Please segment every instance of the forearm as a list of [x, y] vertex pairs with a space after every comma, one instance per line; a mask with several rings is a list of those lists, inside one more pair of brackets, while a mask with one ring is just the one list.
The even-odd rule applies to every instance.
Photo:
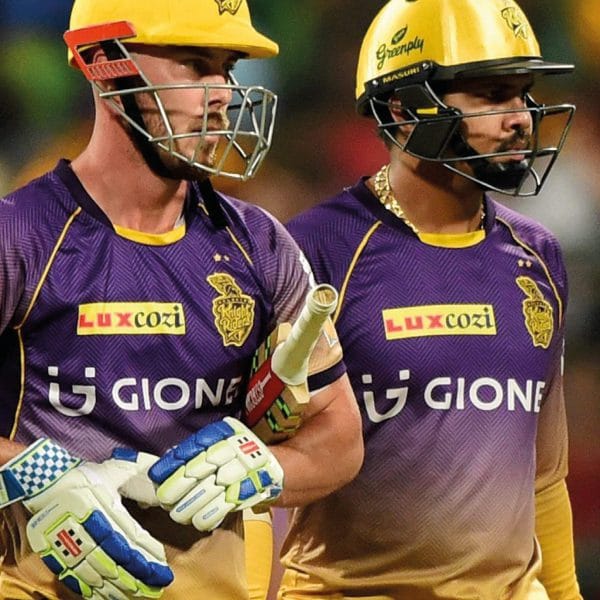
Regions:
[[575, 572], [575, 564], [571, 509], [565, 480], [561, 481], [536, 493], [536, 534], [542, 550], [542, 570], [540, 578], [551, 600], [581, 600], [579, 589]]
[[363, 458], [363, 447], [360, 414], [346, 374], [321, 393], [327, 396], [319, 398], [315, 396], [310, 402], [324, 403], [325, 407], [305, 420], [303, 424], [294, 437], [280, 444], [270, 447], [282, 466], [285, 474], [283, 493], [275, 504], [283, 507], [302, 506], [329, 494], [352, 480], [360, 468]]
[[2, 465], [9, 461], [21, 452], [27, 447], [20, 443], [9, 440], [9, 439], [0, 437], [0, 465]]

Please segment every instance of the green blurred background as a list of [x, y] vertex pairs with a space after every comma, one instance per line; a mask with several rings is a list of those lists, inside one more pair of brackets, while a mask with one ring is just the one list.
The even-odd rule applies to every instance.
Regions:
[[[574, 102], [578, 108], [567, 144], [539, 197], [504, 202], [542, 221], [556, 233], [564, 248], [570, 278], [571, 300], [568, 312], [566, 386], [571, 452], [569, 483], [574, 513], [578, 570], [585, 600], [600, 600], [600, 81], [600, 0], [521, 0], [547, 59], [575, 63], [575, 74], [545, 79], [534, 90], [534, 97], [549, 102]], [[363, 33], [385, 0], [249, 0], [257, 27], [280, 43], [280, 57], [266, 61], [246, 61], [235, 70], [241, 83], [260, 83], [278, 92], [280, 100], [274, 143], [268, 158], [255, 179], [240, 185], [219, 179], [217, 187], [264, 207], [284, 221], [367, 174], [372, 174], [385, 160], [386, 153], [370, 121], [354, 115], [355, 66]], [[0, 195], [53, 167], [59, 157], [74, 158], [87, 142], [93, 115], [89, 88], [79, 73], [67, 67], [62, 33], [67, 27], [71, 0], [0, 0], [0, 32], [3, 42], [0, 63]], [[283, 525], [282, 515], [277, 515], [278, 531]]]

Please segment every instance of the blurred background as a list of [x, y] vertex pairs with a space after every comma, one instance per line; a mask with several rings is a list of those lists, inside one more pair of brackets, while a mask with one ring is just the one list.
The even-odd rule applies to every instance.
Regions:
[[[576, 64], [575, 74], [549, 78], [537, 85], [533, 96], [542, 101], [576, 103], [577, 111], [566, 146], [540, 196], [516, 201], [498, 197], [504, 202], [540, 220], [556, 233], [562, 244], [569, 272], [571, 298], [568, 313], [566, 376], [567, 408], [570, 426], [570, 467], [569, 484], [573, 506], [578, 572], [585, 600], [600, 600], [600, 92], [600, 0], [521, 0], [547, 59]], [[356, 181], [361, 175], [372, 174], [385, 162], [386, 153], [369, 120], [354, 115], [355, 66], [363, 34], [385, 0], [250, 0], [256, 26], [280, 43], [280, 57], [266, 61], [242, 61], [235, 74], [241, 83], [261, 83], [279, 94], [280, 101], [273, 148], [255, 179], [240, 185], [222, 179], [215, 184], [222, 190], [264, 207], [283, 221]], [[53, 167], [59, 157], [74, 158], [87, 142], [93, 116], [90, 91], [81, 74], [67, 67], [62, 34], [67, 27], [71, 0], [0, 0], [0, 33], [3, 43], [0, 59], [0, 161], [0, 195]], [[284, 525], [282, 513], [275, 515], [279, 532]]]

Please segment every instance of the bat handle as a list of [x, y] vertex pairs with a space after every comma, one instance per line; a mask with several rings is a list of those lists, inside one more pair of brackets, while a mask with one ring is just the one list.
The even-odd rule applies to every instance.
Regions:
[[305, 303], [308, 308], [308, 312], [312, 314], [324, 314], [327, 316], [331, 315], [337, 307], [338, 297], [338, 292], [334, 287], [328, 284], [320, 284], [310, 290]]
[[279, 378], [288, 385], [297, 385], [306, 379], [308, 371], [308, 360], [321, 332], [323, 325], [327, 319], [336, 310], [338, 299], [338, 291], [329, 284], [320, 284], [308, 291], [304, 308], [295, 322], [287, 339], [275, 349], [272, 358], [272, 369]]

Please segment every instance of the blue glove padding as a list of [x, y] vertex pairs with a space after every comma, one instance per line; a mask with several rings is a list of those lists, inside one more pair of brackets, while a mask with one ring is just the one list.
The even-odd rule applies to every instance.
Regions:
[[262, 441], [237, 419], [227, 417], [222, 421], [213, 423], [201, 429], [170, 450], [148, 470], [149, 477], [157, 484], [157, 497], [162, 506], [170, 511], [171, 518], [178, 523], [186, 524], [191, 523], [200, 531], [209, 531], [219, 526], [229, 512], [242, 510], [260, 504], [271, 503], [281, 494], [283, 482], [283, 471], [275, 457]]
[[150, 455], [136, 454], [135, 461], [112, 459], [99, 464], [73, 460], [56, 475], [56, 469], [44, 461], [54, 455], [56, 449], [65, 451], [49, 440], [39, 440], [2, 469], [10, 471], [25, 493], [23, 503], [33, 514], [27, 525], [27, 537], [32, 548], [67, 587], [83, 597], [94, 599], [128, 600], [132, 598], [160, 598], [164, 587], [172, 583], [173, 575], [167, 564], [163, 545], [139, 525], [123, 507], [119, 490], [141, 477], [147, 479], [147, 469], [157, 458]]

